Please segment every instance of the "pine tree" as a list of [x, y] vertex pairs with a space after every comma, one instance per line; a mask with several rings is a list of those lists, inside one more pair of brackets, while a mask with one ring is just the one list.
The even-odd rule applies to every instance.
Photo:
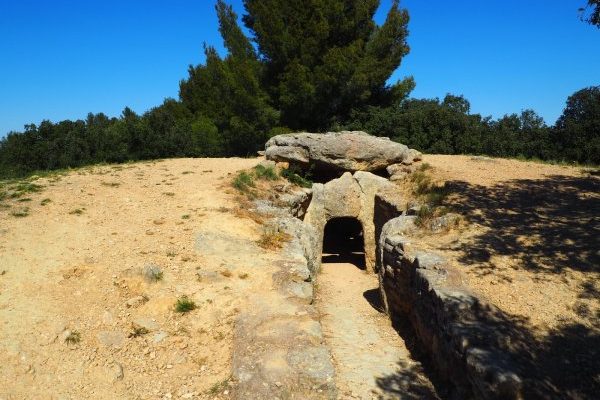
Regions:
[[220, 29], [228, 54], [223, 60], [213, 47], [205, 47], [206, 60], [205, 64], [189, 68], [189, 78], [180, 83], [180, 99], [196, 116], [199, 121], [205, 118], [213, 121], [222, 137], [222, 141], [228, 154], [239, 155], [251, 154], [262, 146], [268, 137], [268, 133], [278, 122], [278, 113], [269, 105], [268, 96], [261, 86], [261, 79], [263, 67], [254, 48], [237, 23], [237, 17], [231, 6], [226, 5], [222, 0], [218, 0], [216, 6]]
[[266, 68], [264, 81], [274, 103], [281, 111], [283, 124], [294, 129], [324, 130], [336, 123], [346, 121], [352, 110], [364, 108], [368, 105], [387, 105], [405, 97], [414, 86], [412, 78], [388, 86], [386, 82], [409, 50], [406, 40], [407, 34], [408, 12], [400, 8], [398, 0], [394, 1], [384, 24], [378, 27], [373, 19], [379, 5], [379, 0], [320, 0], [300, 1], [278, 0], [243, 0], [248, 14], [242, 18], [247, 27], [251, 30]]

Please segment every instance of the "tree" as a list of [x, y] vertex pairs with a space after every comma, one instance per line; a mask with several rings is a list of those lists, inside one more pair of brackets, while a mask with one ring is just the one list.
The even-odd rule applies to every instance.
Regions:
[[593, 86], [577, 91], [567, 99], [566, 107], [556, 123], [557, 137], [561, 146], [562, 158], [579, 162], [600, 164], [600, 86]]
[[579, 9], [583, 20], [591, 24], [597, 26], [600, 30], [600, 0], [588, 0], [587, 6]]
[[[277, 125], [279, 114], [269, 103], [269, 98], [261, 85], [263, 67], [250, 41], [243, 33], [237, 23], [237, 17], [232, 8], [222, 1], [218, 0], [216, 6], [222, 36], [228, 53], [223, 60], [213, 47], [205, 47], [206, 64], [189, 68], [189, 78], [180, 83], [180, 97], [184, 105], [194, 114], [196, 119], [208, 118], [213, 122], [222, 137], [222, 143], [229, 155], [245, 155], [252, 154], [261, 147], [268, 138], [268, 132]], [[211, 141], [215, 145], [213, 133]]]
[[415, 85], [411, 78], [388, 86], [387, 81], [409, 50], [406, 40], [407, 34], [408, 12], [400, 8], [398, 0], [394, 0], [383, 25], [377, 26], [373, 19], [380, 2], [376, 0], [312, 0], [303, 2], [284, 0], [243, 0], [248, 14], [243, 17], [244, 24], [252, 31], [265, 67], [264, 82], [274, 104], [281, 112], [281, 123], [293, 129], [323, 130], [338, 122], [345, 122], [352, 111], [370, 106], [387, 106], [405, 97]]

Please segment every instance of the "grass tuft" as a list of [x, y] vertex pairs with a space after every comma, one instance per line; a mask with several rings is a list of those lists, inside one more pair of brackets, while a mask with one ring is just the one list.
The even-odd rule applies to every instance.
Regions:
[[241, 192], [245, 193], [249, 192], [251, 188], [255, 187], [254, 178], [248, 172], [242, 171], [237, 175], [232, 184], [234, 188]]
[[278, 229], [265, 227], [262, 233], [260, 239], [256, 242], [261, 248], [273, 250], [275, 249], [279, 249], [292, 238], [290, 235], [284, 232], [279, 231]]
[[81, 340], [81, 335], [78, 331], [74, 330], [75, 331], [70, 332], [68, 336], [65, 338], [65, 342], [68, 344], [76, 344], [80, 342]]
[[259, 179], [273, 181], [277, 180], [279, 178], [275, 169], [275, 167], [271, 166], [257, 165], [254, 169], [254, 173], [257, 179]]
[[175, 311], [181, 313], [186, 313], [191, 311], [197, 308], [196, 303], [185, 295], [180, 297], [177, 301], [175, 305]]
[[10, 215], [17, 218], [23, 218], [28, 216], [30, 211], [29, 207], [24, 207], [17, 210], [11, 212]]
[[291, 183], [301, 187], [307, 188], [311, 188], [313, 183], [307, 176], [303, 176], [301, 170], [293, 167], [289, 167], [288, 169], [282, 169], [280, 173], [281, 176], [286, 179]]

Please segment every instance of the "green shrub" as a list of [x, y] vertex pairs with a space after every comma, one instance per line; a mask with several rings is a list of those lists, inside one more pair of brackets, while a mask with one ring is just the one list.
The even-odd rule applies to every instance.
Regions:
[[257, 179], [261, 179], [265, 180], [274, 181], [278, 179], [278, 176], [274, 167], [272, 166], [257, 165], [254, 169], [254, 172]]
[[175, 305], [175, 311], [181, 313], [185, 313], [189, 312], [193, 310], [197, 307], [194, 301], [190, 299], [186, 296], [185, 295], [180, 297], [177, 301]]
[[313, 183], [313, 182], [306, 177], [302, 176], [302, 172], [299, 168], [291, 167], [290, 168], [281, 170], [281, 176], [286, 179], [291, 183], [305, 188], [311, 188]]
[[232, 184], [234, 188], [235, 188], [241, 192], [248, 192], [251, 188], [255, 186], [253, 177], [251, 175], [244, 171], [242, 171], [237, 175]]

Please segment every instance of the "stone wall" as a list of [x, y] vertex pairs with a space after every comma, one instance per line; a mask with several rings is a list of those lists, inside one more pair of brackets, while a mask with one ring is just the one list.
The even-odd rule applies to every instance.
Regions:
[[322, 244], [325, 225], [332, 219], [344, 217], [355, 218], [360, 221], [363, 229], [365, 252], [365, 259], [368, 270], [374, 271], [376, 263], [376, 228], [374, 215], [375, 209], [375, 197], [378, 193], [392, 190], [396, 187], [386, 179], [367, 172], [359, 171], [352, 174], [346, 172], [339, 178], [323, 184], [314, 184], [312, 190], [312, 198], [303, 221], [316, 229], [317, 235], [317, 249], [316, 253], [320, 256], [322, 252]]
[[516, 365], [503, 347], [509, 344], [511, 338], [506, 338], [496, 329], [503, 317], [502, 312], [471, 294], [462, 286], [459, 275], [452, 270], [445, 259], [432, 253], [420, 251], [406, 235], [414, 228], [414, 217], [402, 216], [389, 221], [382, 227], [378, 248], [380, 290], [386, 310], [396, 326], [407, 326], [417, 341], [417, 345], [427, 356], [440, 378], [450, 389], [450, 398], [463, 399], [520, 399], [522, 386]]
[[[274, 291], [248, 299], [247, 311], [242, 312], [235, 322], [232, 368], [233, 387], [231, 395], [233, 399], [255, 399], [259, 400], [284, 399], [331, 400], [338, 398], [334, 378], [334, 369], [329, 351], [325, 345], [318, 313], [313, 304], [313, 289], [314, 279], [320, 264], [316, 229], [291, 215], [300, 206], [292, 201], [282, 209], [268, 201], [256, 201], [254, 211], [272, 217], [268, 222], [268, 228], [287, 233], [290, 239], [275, 261], [278, 270], [273, 276]], [[303, 201], [302, 191], [290, 194], [289, 198]]]

